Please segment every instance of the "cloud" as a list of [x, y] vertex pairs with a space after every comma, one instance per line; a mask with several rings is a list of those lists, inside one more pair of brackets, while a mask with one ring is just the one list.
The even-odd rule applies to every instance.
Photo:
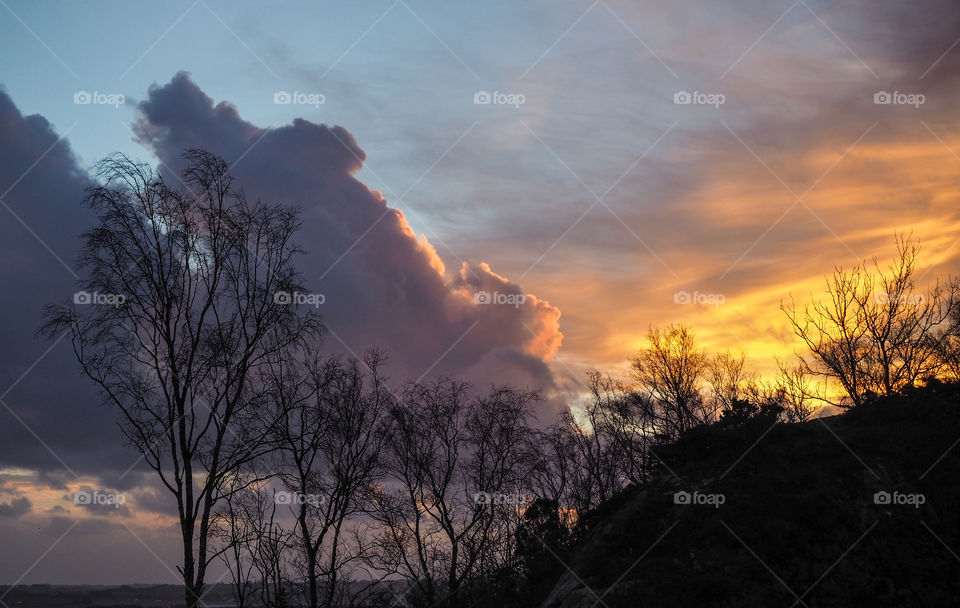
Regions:
[[[95, 488], [88, 485], [81, 485], [73, 494], [64, 496], [63, 500], [72, 503], [76, 509], [98, 516], [110, 516], [131, 517], [131, 511], [127, 501], [127, 494], [113, 491], [109, 489]], [[172, 507], [172, 501], [168, 500], [168, 507]]]
[[[737, 10], [704, 12], [703, 3], [616, 8], [625, 22], [667, 24], [643, 32], [644, 39], [680, 77], [673, 80], [658, 64], [642, 70], [628, 51], [588, 72], [580, 62], [545, 59], [528, 80], [541, 81], [551, 77], [568, 86], [554, 90], [550, 101], [572, 104], [602, 96], [582, 112], [552, 113], [536, 133], [598, 194], [676, 122], [674, 127], [622, 180], [604, 201], [617, 216], [600, 206], [578, 219], [593, 200], [539, 142], [524, 151], [524, 160], [541, 155], [565, 181], [548, 189], [549, 200], [562, 199], [533, 226], [518, 221], [492, 238], [524, 264], [549, 250], [528, 280], [564, 312], [564, 354], [607, 367], [622, 362], [639, 346], [649, 325], [681, 321], [692, 325], [711, 348], [744, 347], [758, 364], [772, 365], [772, 356], [791, 357], [796, 344], [778, 304], [792, 293], [800, 300], [823, 289], [822, 276], [862, 258], [891, 256], [895, 231], [912, 228], [925, 247], [920, 264], [935, 266], [925, 279], [959, 271], [960, 199], [955, 184], [960, 142], [953, 101], [960, 82], [960, 46], [955, 46], [960, 19], [955, 2], [935, 0], [920, 8], [892, 1], [798, 4], [791, 9], [747, 0], [735, 2]], [[672, 104], [676, 90], [725, 93], [727, 102], [719, 108]], [[679, 291], [725, 294], [722, 307], [677, 306], [672, 297]], [[874, 104], [874, 95], [879, 91], [925, 94], [923, 106]], [[634, 71], [642, 73], [629, 91], [610, 95], [605, 84]], [[490, 187], [532, 172], [499, 167]], [[563, 43], [586, 52], [595, 38], [571, 36]], [[491, 150], [487, 156], [517, 164], [523, 161]], [[536, 174], [530, 191], [555, 182]], [[617, 22], [606, 15], [601, 25], [616, 33]], [[634, 139], [611, 150], [607, 146], [621, 136]], [[492, 172], [477, 171], [478, 182]]]
[[[302, 243], [310, 253], [301, 261], [307, 282], [327, 296], [323, 312], [334, 333], [322, 347], [330, 351], [359, 352], [372, 345], [386, 348], [392, 356], [390, 372], [397, 382], [426, 373], [457, 373], [478, 381], [515, 382], [538, 388], [553, 386], [547, 362], [560, 346], [559, 310], [498, 274], [483, 262], [465, 262], [451, 273], [427, 239], [414, 233], [400, 210], [389, 207], [383, 197], [354, 178], [366, 155], [347, 130], [302, 121], [269, 131], [244, 122], [230, 104], [215, 105], [183, 74], [166, 86], [152, 89], [136, 131], [169, 169], [180, 167], [180, 153], [188, 146], [204, 146], [234, 161], [258, 139], [234, 170], [249, 195], [304, 206]], [[12, 550], [27, 556], [35, 538], [27, 531], [36, 529], [55, 538], [70, 531], [57, 552], [75, 556], [90, 550], [91, 536], [104, 535], [95, 545], [110, 549], [109, 570], [140, 579], [153, 559], [128, 561], [140, 546], [124, 527], [108, 525], [105, 520], [130, 520], [141, 535], [154, 533], [156, 514], [171, 514], [172, 500], [124, 443], [113, 408], [103, 406], [92, 383], [80, 373], [67, 337], [54, 345], [36, 336], [44, 304], [69, 300], [76, 289], [76, 261], [81, 234], [94, 220], [81, 202], [90, 178], [79, 166], [67, 140], [42, 116], [23, 116], [8, 95], [0, 94], [0, 191], [5, 208], [0, 208], [0, 249], [7, 263], [0, 267], [0, 278], [7, 287], [0, 295], [5, 314], [0, 320], [0, 400], [0, 483], [17, 491], [0, 504], [0, 532]], [[132, 499], [127, 504], [74, 504], [73, 491], [95, 492], [95, 488], [114, 488]], [[523, 297], [517, 305], [476, 304], [474, 295], [482, 290]], [[98, 580], [89, 570], [73, 565], [64, 580]], [[46, 577], [63, 570], [63, 562], [44, 563]], [[147, 541], [171, 549], [175, 534]], [[0, 570], [18, 569], [0, 558]]]
[[[396, 379], [416, 378], [425, 373], [457, 374], [488, 383], [487, 372], [496, 367], [501, 372], [496, 381], [515, 382], [534, 388], [549, 388], [553, 381], [545, 362], [557, 352], [563, 338], [559, 326], [560, 310], [492, 271], [484, 262], [464, 261], [457, 272], [450, 272], [427, 238], [415, 235], [402, 211], [392, 207], [380, 192], [369, 188], [356, 178], [367, 156], [347, 129], [301, 120], [269, 130], [243, 120], [234, 106], [226, 102], [216, 104], [182, 71], [164, 86], [154, 86], [139, 107], [141, 117], [133, 127], [141, 142], [156, 154], [169, 181], [182, 167], [181, 153], [189, 147], [203, 147], [225, 158], [248, 195], [274, 202], [300, 205], [304, 211], [300, 242], [308, 253], [300, 262], [308, 287], [325, 295], [321, 310], [332, 332], [325, 349], [358, 352], [374, 346], [386, 349], [391, 359], [389, 373]], [[485, 305], [474, 301], [475, 292], [483, 290], [524, 296], [519, 303]]]
[[[117, 584], [146, 581], [172, 583], [177, 583], [175, 567], [183, 555], [178, 552], [179, 533], [173, 526], [155, 529], [135, 528], [136, 537], [130, 527], [111, 519], [101, 518], [76, 519], [54, 514], [29, 515], [17, 520], [0, 520], [0, 535], [4, 540], [4, 550], [0, 556], [0, 569], [14, 574], [14, 580], [34, 564], [29, 576], [21, 584], [54, 582], [58, 584]], [[220, 575], [219, 564], [211, 565], [213, 580]], [[55, 543], [55, 548], [40, 559], [44, 552]]]
[[39, 483], [62, 487], [65, 479], [74, 479], [67, 470], [95, 475], [113, 467], [125, 471], [136, 459], [126, 451], [112, 411], [99, 405], [100, 400], [91, 384], [81, 377], [68, 338], [54, 345], [36, 335], [45, 304], [69, 300], [76, 289], [74, 263], [79, 245], [79, 233], [91, 224], [91, 216], [80, 204], [89, 179], [78, 165], [69, 144], [43, 116], [23, 116], [7, 94], [0, 91], [0, 234], [0, 282], [5, 286], [0, 292], [0, 344], [0, 459], [0, 466], [28, 468], [39, 471]]
[[11, 518], [16, 519], [31, 511], [31, 501], [26, 497], [14, 498], [9, 502], [0, 502], [0, 518]]

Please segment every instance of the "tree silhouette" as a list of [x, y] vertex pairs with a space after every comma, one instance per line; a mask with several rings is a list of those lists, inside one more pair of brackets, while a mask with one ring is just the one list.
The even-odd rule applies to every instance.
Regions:
[[958, 332], [957, 316], [960, 305], [960, 282], [949, 278], [944, 286], [937, 282], [926, 292], [918, 291], [915, 281], [916, 261], [921, 247], [909, 237], [897, 235], [897, 256], [886, 270], [875, 260], [871, 269], [862, 263], [848, 270], [838, 267], [826, 283], [826, 300], [814, 300], [800, 310], [793, 301], [781, 305], [795, 333], [809, 349], [811, 356], [800, 356], [801, 365], [809, 374], [826, 378], [838, 385], [843, 393], [839, 400], [824, 396], [824, 400], [841, 407], [858, 406], [874, 395], [889, 395], [927, 378], [938, 376], [944, 371], [951, 341]]
[[652, 414], [660, 433], [668, 437], [674, 437], [694, 427], [711, 421], [712, 409], [704, 397], [704, 384], [707, 378], [708, 358], [697, 345], [692, 330], [682, 324], [674, 324], [664, 328], [650, 328], [647, 337], [647, 345], [632, 360], [633, 375], [638, 385], [637, 390], [653, 404]]
[[97, 166], [101, 184], [90, 188], [85, 199], [99, 223], [85, 235], [80, 261], [86, 276], [82, 283], [88, 301], [49, 307], [44, 329], [51, 337], [67, 330], [84, 373], [96, 383], [107, 401], [120, 410], [122, 430], [176, 501], [183, 547], [182, 573], [187, 608], [196, 607], [204, 591], [207, 566], [215, 557], [208, 544], [215, 506], [228, 494], [242, 489], [226, 483], [231, 477], [270, 448], [266, 442], [273, 423], [262, 416], [269, 386], [264, 377], [268, 361], [285, 358], [324, 329], [316, 315], [278, 301], [277, 296], [302, 289], [292, 261], [300, 251], [292, 240], [300, 224], [295, 209], [249, 201], [233, 187], [225, 161], [203, 150], [189, 150], [181, 187], [173, 187], [147, 165], [121, 156], [108, 157]]
[[428, 606], [457, 606], [463, 604], [463, 590], [478, 576], [495, 571], [514, 557], [513, 542], [523, 500], [521, 493], [530, 467], [528, 446], [532, 435], [527, 422], [537, 394], [499, 387], [478, 398], [467, 384], [447, 377], [406, 386], [402, 402], [391, 410], [392, 423], [385, 462], [390, 479], [373, 495], [372, 515], [379, 525], [378, 560], [381, 568], [400, 572], [415, 588], [415, 594]]
[[346, 363], [335, 357], [298, 364], [293, 361], [273, 370], [275, 406], [282, 421], [276, 428], [274, 437], [278, 450], [278, 479], [293, 498], [288, 507], [295, 520], [293, 535], [297, 540], [295, 546], [301, 559], [308, 604], [311, 608], [335, 605], [342, 590], [341, 571], [347, 566], [364, 558], [364, 540], [361, 535], [349, 535], [348, 523], [366, 509], [365, 500], [371, 486], [381, 473], [381, 457], [386, 437], [386, 417], [395, 400], [382, 375], [383, 354], [372, 350], [363, 361], [351, 360]]

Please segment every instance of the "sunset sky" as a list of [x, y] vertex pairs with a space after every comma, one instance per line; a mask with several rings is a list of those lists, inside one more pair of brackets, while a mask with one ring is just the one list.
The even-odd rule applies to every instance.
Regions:
[[[583, 372], [596, 368], [620, 374], [650, 325], [687, 322], [710, 350], [742, 349], [761, 374], [799, 348], [778, 305], [792, 294], [801, 301], [823, 289], [823, 277], [835, 267], [893, 255], [896, 231], [912, 231], [922, 244], [921, 283], [960, 271], [960, 86], [960, 9], [951, 0], [731, 1], [566, 0], [451, 2], [432, 0], [286, 2], [0, 1], [0, 242], [4, 291], [0, 303], [0, 583], [173, 582], [177, 551], [168, 499], [113, 425], [114, 415], [80, 374], [68, 341], [47, 342], [36, 335], [44, 304], [68, 300], [76, 290], [78, 235], [93, 219], [79, 204], [94, 162], [116, 151], [154, 163], [172, 181], [185, 147], [204, 147], [223, 156], [248, 194], [303, 207], [301, 270], [309, 287], [327, 298], [320, 310], [331, 330], [323, 348], [350, 355], [378, 345], [391, 355], [388, 373], [395, 382], [430, 374], [458, 374], [480, 385], [509, 381], [545, 392], [544, 421], [582, 394]], [[76, 506], [70, 496], [80, 488], [113, 488], [129, 497], [122, 507], [92, 510]], [[518, 304], [476, 301], [477, 292], [525, 296]]]

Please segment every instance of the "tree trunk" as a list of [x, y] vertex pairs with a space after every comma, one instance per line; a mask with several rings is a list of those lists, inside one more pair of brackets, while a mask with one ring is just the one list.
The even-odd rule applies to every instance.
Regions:
[[317, 564], [316, 552], [310, 551], [308, 553], [308, 576], [309, 598], [309, 604], [310, 608], [318, 608], [318, 597]]

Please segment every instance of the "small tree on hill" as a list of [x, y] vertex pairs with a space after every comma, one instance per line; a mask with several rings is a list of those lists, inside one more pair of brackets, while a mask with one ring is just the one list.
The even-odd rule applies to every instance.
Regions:
[[861, 263], [848, 271], [838, 267], [827, 281], [826, 299], [813, 301], [800, 310], [793, 301], [781, 305], [794, 330], [810, 351], [810, 356], [800, 356], [801, 365], [809, 374], [829, 379], [842, 389], [843, 397], [838, 401], [826, 400], [840, 407], [858, 406], [872, 395], [887, 395], [942, 373], [946, 364], [944, 354], [958, 331], [957, 314], [960, 304], [960, 282], [951, 278], [943, 285], [938, 282], [925, 292], [918, 291], [915, 281], [916, 263], [920, 248], [910, 237], [897, 236], [897, 257], [886, 270], [875, 260], [872, 269]]

